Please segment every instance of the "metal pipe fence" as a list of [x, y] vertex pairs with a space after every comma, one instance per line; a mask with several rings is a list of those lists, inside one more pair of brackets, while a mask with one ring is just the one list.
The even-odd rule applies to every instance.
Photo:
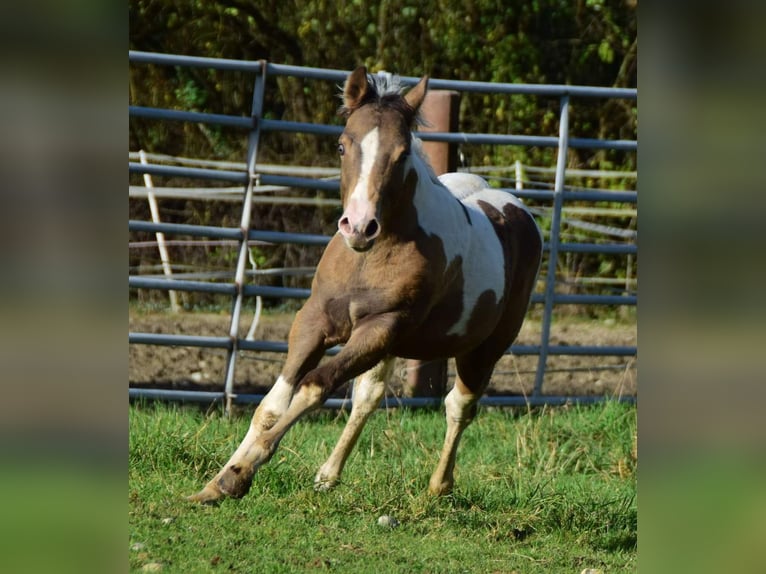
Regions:
[[[233, 283], [187, 280], [164, 277], [129, 276], [129, 288], [216, 293], [232, 296], [229, 335], [218, 337], [130, 332], [129, 344], [225, 348], [227, 357], [223, 392], [211, 392], [129, 388], [129, 396], [203, 402], [222, 401], [229, 412], [233, 403], [258, 403], [263, 396], [235, 393], [233, 380], [236, 361], [240, 350], [287, 352], [287, 343], [247, 340], [238, 336], [239, 319], [245, 297], [307, 298], [309, 289], [245, 285], [249, 241], [324, 246], [331, 237], [313, 234], [282, 232], [249, 228], [254, 183], [339, 193], [339, 181], [259, 172], [257, 158], [262, 132], [279, 132], [312, 134], [324, 137], [337, 137], [344, 128], [340, 126], [268, 119], [264, 117], [266, 81], [269, 76], [286, 76], [342, 83], [349, 73], [345, 71], [275, 64], [263, 61], [254, 62], [129, 51], [130, 65], [150, 64], [248, 72], [254, 75], [253, 98], [249, 117], [129, 105], [129, 117], [175, 122], [192, 122], [241, 129], [249, 141], [245, 169], [220, 169], [129, 162], [129, 173], [236, 183], [242, 186], [242, 213], [239, 227], [235, 228], [129, 220], [128, 231], [210, 238], [237, 241], [238, 251]], [[512, 345], [508, 352], [519, 355], [538, 355], [533, 394], [529, 396], [483, 397], [481, 404], [500, 406], [575, 403], [588, 403], [603, 399], [591, 396], [552, 396], [543, 393], [548, 356], [553, 355], [636, 356], [636, 346], [595, 346], [551, 345], [550, 331], [555, 305], [605, 305], [636, 306], [638, 297], [631, 294], [613, 295], [564, 294], [556, 292], [556, 263], [560, 253], [603, 253], [632, 256], [637, 255], [637, 244], [564, 242], [560, 241], [562, 212], [564, 202], [605, 202], [637, 204], [637, 192], [565, 188], [567, 149], [572, 148], [637, 151], [637, 140], [604, 140], [572, 137], [569, 132], [570, 99], [575, 98], [637, 99], [637, 90], [565, 85], [534, 85], [430, 79], [429, 88], [466, 92], [545, 96], [559, 98], [559, 133], [558, 137], [521, 135], [432, 132], [418, 134], [423, 140], [449, 143], [557, 147], [554, 189], [507, 189], [518, 197], [551, 203], [551, 227], [544, 245], [548, 258], [544, 292], [533, 294], [532, 304], [543, 304], [541, 341], [539, 345]], [[382, 406], [420, 406], [440, 404], [441, 398], [395, 399], [387, 399]], [[325, 406], [332, 408], [345, 408], [350, 405], [347, 399], [329, 399]], [[403, 85], [414, 85], [420, 78], [400, 77]], [[339, 351], [335, 346], [328, 354]]]

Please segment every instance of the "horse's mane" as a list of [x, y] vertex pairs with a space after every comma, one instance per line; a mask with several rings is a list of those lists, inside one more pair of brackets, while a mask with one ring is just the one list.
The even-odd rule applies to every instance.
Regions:
[[[367, 81], [370, 88], [364, 98], [355, 109], [369, 103], [375, 103], [381, 106], [396, 110], [403, 114], [413, 116], [415, 125], [425, 125], [426, 123], [420, 115], [419, 111], [413, 110], [403, 96], [405, 86], [402, 85], [400, 75], [380, 72], [376, 74], [367, 73]], [[337, 114], [347, 118], [353, 110], [341, 104]], [[340, 98], [343, 99], [343, 87], [341, 86]]]
[[367, 74], [368, 82], [382, 98], [388, 96], [401, 96], [403, 93], [404, 86], [402, 85], [400, 75], [380, 72], [376, 74]]

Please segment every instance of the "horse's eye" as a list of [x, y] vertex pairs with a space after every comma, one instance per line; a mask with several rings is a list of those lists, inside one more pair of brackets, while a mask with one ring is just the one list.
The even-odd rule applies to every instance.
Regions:
[[337, 150], [339, 155], [343, 156], [345, 152], [345, 148], [343, 144], [339, 142]]

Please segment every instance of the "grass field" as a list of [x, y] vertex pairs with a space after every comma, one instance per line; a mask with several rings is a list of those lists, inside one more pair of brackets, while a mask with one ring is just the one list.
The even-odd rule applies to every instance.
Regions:
[[[508, 411], [484, 409], [465, 433], [458, 454], [455, 493], [436, 499], [426, 494], [427, 481], [437, 460], [446, 424], [442, 412], [395, 410], [378, 412], [368, 424], [346, 466], [341, 485], [329, 493], [315, 493], [312, 487], [314, 474], [334, 445], [348, 414], [325, 411], [298, 423], [287, 435], [271, 462], [258, 472], [250, 494], [240, 500], [228, 499], [216, 507], [194, 505], [184, 501], [218, 471], [246, 432], [250, 415], [227, 419], [217, 412], [207, 414], [196, 408], [153, 404], [135, 404], [130, 407], [129, 513], [131, 571], [159, 569], [166, 572], [369, 572], [579, 573], [587, 567], [611, 573], [636, 571], [637, 520], [635, 440], [637, 407], [613, 402], [596, 405]], [[386, 513], [401, 523], [395, 528], [378, 526], [377, 518]]]

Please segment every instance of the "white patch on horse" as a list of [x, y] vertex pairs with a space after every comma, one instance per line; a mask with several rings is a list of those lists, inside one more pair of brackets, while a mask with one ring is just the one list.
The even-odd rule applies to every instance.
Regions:
[[[411, 164], [418, 174], [418, 184], [414, 198], [419, 224], [429, 235], [436, 235], [442, 240], [447, 266], [458, 256], [462, 258], [463, 286], [463, 306], [460, 318], [446, 334], [464, 334], [475, 306], [481, 294], [488, 290], [493, 291], [497, 302], [503, 297], [505, 286], [505, 257], [502, 246], [490, 221], [476, 202], [479, 198], [488, 201], [502, 211], [502, 205], [511, 200], [506, 196], [503, 204], [496, 205], [497, 197], [482, 178], [468, 174], [454, 174], [434, 180], [430, 167], [416, 154], [412, 154]], [[470, 225], [466, 224], [466, 212], [470, 220]]]
[[266, 410], [271, 410], [280, 415], [286, 410], [293, 393], [293, 387], [289, 385], [284, 377], [280, 375], [275, 383], [263, 399], [262, 404]]
[[453, 172], [443, 174], [438, 178], [441, 183], [447, 187], [456, 198], [462, 200], [479, 191], [487, 187], [487, 182], [479, 176], [469, 173]]
[[[293, 387], [289, 385], [284, 377], [281, 374], [273, 386], [263, 399], [260, 408], [278, 418], [287, 410], [293, 393]], [[256, 426], [251, 422], [247, 434], [237, 449], [233, 454], [225, 466], [237, 463], [249, 452], [258, 437], [264, 430]]]
[[358, 180], [350, 197], [349, 197], [348, 208], [355, 213], [367, 213], [369, 203], [367, 191], [371, 174], [378, 154], [379, 144], [379, 132], [377, 126], [365, 135], [360, 144], [361, 152], [361, 168]]
[[[494, 188], [489, 188], [485, 179], [477, 175], [463, 172], [456, 172], [440, 175], [439, 179], [458, 199], [465, 200], [475, 193], [485, 190], [491, 190]], [[524, 203], [518, 198], [512, 194], [504, 191], [502, 193], [503, 204], [507, 203], [511, 203], [521, 208], [526, 210]]]

